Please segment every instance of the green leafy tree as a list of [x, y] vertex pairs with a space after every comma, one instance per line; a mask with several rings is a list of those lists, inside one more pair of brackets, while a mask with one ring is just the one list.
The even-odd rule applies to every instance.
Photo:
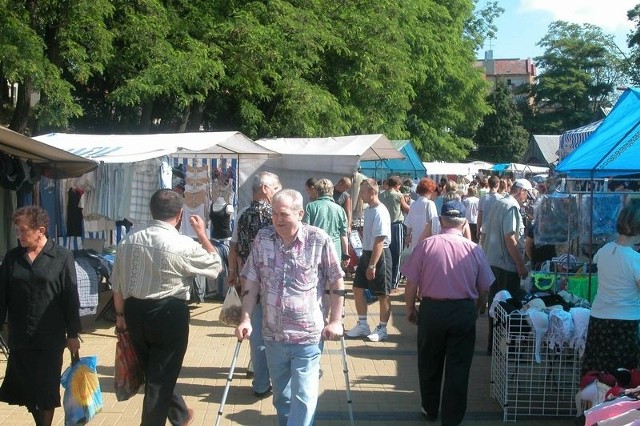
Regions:
[[630, 79], [635, 86], [640, 85], [640, 4], [637, 4], [636, 6], [627, 12], [628, 19], [634, 23], [635, 29], [628, 35], [628, 46], [631, 50], [630, 58], [626, 58], [625, 64], [627, 68]]
[[376, 2], [358, 1], [341, 3], [339, 7], [327, 2], [306, 2], [303, 9], [294, 2], [273, 1], [266, 4], [250, 2], [236, 5], [228, 19], [221, 19], [222, 49], [227, 71], [221, 82], [219, 93], [211, 97], [205, 113], [206, 127], [214, 129], [231, 122], [251, 137], [265, 137], [282, 135], [313, 136], [358, 133], [384, 133], [393, 138], [412, 138], [423, 158], [460, 159], [473, 147], [470, 137], [487, 110], [484, 98], [485, 84], [479, 71], [473, 68], [475, 42], [464, 34], [473, 11], [473, 2], [466, 0], [453, 1], [443, 5], [433, 2], [416, 1], [398, 2], [383, 0]]
[[613, 93], [616, 86], [624, 77], [619, 66], [625, 60], [616, 48], [611, 35], [604, 34], [599, 27], [589, 24], [578, 25], [560, 21], [551, 23], [547, 33], [537, 44], [545, 49], [542, 56], [536, 58], [536, 62], [542, 70], [532, 91], [535, 101], [534, 121], [533, 126], [535, 130], [551, 134], [557, 133], [586, 124], [594, 120], [600, 108], [610, 106]]
[[487, 101], [493, 111], [485, 116], [482, 124], [476, 133], [474, 140], [478, 148], [477, 158], [486, 161], [499, 163], [518, 162], [526, 149], [528, 142], [528, 131], [521, 125], [522, 119], [509, 88], [504, 82], [498, 82], [494, 91], [488, 95]]
[[[17, 105], [13, 112], [10, 127], [21, 133], [29, 126], [32, 117], [36, 118], [35, 126], [41, 128], [66, 126], [71, 118], [83, 114], [73, 94], [73, 83], [84, 84], [92, 75], [101, 73], [111, 54], [111, 34], [107, 29], [104, 22], [113, 10], [109, 0], [37, 1], [0, 0], [0, 56], [0, 68], [6, 81], [19, 84]], [[34, 96], [39, 97], [39, 103], [34, 108], [31, 101]]]
[[473, 3], [468, 1], [451, 1], [444, 4], [431, 3], [422, 6], [422, 11], [410, 25], [414, 28], [417, 50], [414, 61], [418, 71], [417, 79], [414, 85], [416, 96], [411, 109], [408, 113], [408, 126], [417, 150], [425, 161], [441, 160], [448, 161], [456, 161], [465, 158], [474, 147], [472, 136], [485, 114], [489, 112], [485, 99], [488, 88], [481, 71], [473, 67], [475, 59], [475, 51], [481, 43], [477, 38], [466, 35], [469, 20], [473, 13]]
[[[486, 87], [481, 72], [473, 67], [476, 49], [495, 29], [493, 21], [500, 10], [495, 2], [475, 13], [476, 0], [409, 0], [400, 3], [392, 0], [335, 2], [319, 0], [222, 1], [196, 0], [178, 2], [165, 0], [100, 0], [90, 3], [86, 0], [50, 0], [27, 3], [38, 7], [36, 17], [50, 16], [51, 21], [35, 25], [25, 4], [2, 16], [0, 63], [0, 80], [19, 81], [21, 89], [43, 93], [42, 106], [58, 106], [37, 112], [39, 118], [58, 128], [81, 132], [165, 132], [197, 130], [239, 130], [253, 138], [280, 136], [322, 136], [381, 132], [393, 139], [411, 138], [424, 159], [460, 160], [473, 148], [472, 136], [488, 109], [484, 97]], [[0, 0], [0, 5], [11, 6], [18, 0]], [[24, 117], [23, 112], [16, 109], [13, 116]]]
[[184, 131], [188, 129], [193, 113], [218, 86], [224, 67], [219, 57], [220, 52], [218, 46], [210, 40], [210, 33], [216, 18], [208, 10], [209, 2], [200, 1], [180, 2], [167, 2], [156, 0], [143, 0], [135, 2], [124, 0], [114, 0], [115, 12], [108, 24], [114, 35], [114, 44], [117, 53], [107, 66], [107, 71], [104, 76], [98, 76], [85, 87], [84, 105], [89, 114], [85, 120], [77, 120], [76, 125], [81, 128], [99, 131], [118, 129], [122, 131], [146, 133], [152, 131]]
[[487, 39], [494, 39], [498, 30], [495, 20], [505, 12], [504, 8], [500, 7], [497, 1], [489, 1], [478, 9], [478, 0], [473, 0], [475, 11], [471, 17], [466, 20], [465, 27], [465, 35], [472, 43], [476, 52], [482, 47]]

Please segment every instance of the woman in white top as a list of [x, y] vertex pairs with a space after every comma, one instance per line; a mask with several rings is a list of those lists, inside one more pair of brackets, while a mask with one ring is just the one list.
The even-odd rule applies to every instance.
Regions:
[[638, 333], [640, 322], [640, 254], [633, 248], [640, 243], [640, 200], [632, 198], [619, 214], [617, 222], [617, 231], [619, 235], [616, 240], [607, 244], [596, 253], [594, 259], [598, 267], [598, 290], [592, 306], [584, 357], [583, 362], [583, 373], [592, 370], [613, 372], [619, 368], [633, 369], [640, 366], [640, 345]]
[[479, 205], [479, 199], [477, 196], [477, 189], [473, 186], [469, 186], [466, 197], [463, 201], [466, 209], [466, 219], [469, 224], [471, 233], [472, 240], [476, 243], [478, 243], [477, 236], [477, 224]]
[[433, 180], [426, 178], [421, 179], [416, 188], [416, 192], [418, 196], [417, 200], [412, 203], [407, 214], [404, 219], [404, 223], [407, 228], [407, 236], [405, 242], [412, 250], [420, 240], [420, 236], [426, 225], [435, 220], [437, 223], [438, 214], [436, 206], [431, 197], [437, 187]]

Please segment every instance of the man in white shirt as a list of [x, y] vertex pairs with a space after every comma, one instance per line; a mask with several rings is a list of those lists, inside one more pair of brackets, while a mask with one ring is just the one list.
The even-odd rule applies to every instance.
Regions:
[[189, 312], [187, 304], [190, 298], [190, 285], [196, 274], [215, 279], [223, 267], [220, 257], [208, 238], [202, 218], [195, 216], [187, 218], [196, 233], [200, 245], [190, 237], [180, 234], [178, 230], [183, 214], [183, 196], [171, 190], [163, 189], [155, 192], [151, 198], [150, 208], [153, 219], [147, 227], [128, 236], [119, 244], [111, 277], [116, 315], [116, 330], [128, 330], [137, 356], [145, 373], [145, 394], [143, 402], [141, 425], [165, 425], [167, 418], [172, 425], [185, 425], [193, 420], [193, 410], [187, 408], [183, 397], [174, 390], [181, 368], [187, 346], [189, 331]]

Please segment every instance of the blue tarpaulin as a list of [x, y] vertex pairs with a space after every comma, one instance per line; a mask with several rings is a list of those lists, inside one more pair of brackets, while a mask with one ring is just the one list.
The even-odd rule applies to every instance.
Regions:
[[610, 177], [624, 175], [635, 174], [640, 172], [640, 116], [640, 90], [636, 88], [628, 88], [622, 95], [609, 114], [592, 134], [576, 149], [560, 162], [556, 169], [557, 172], [573, 177], [584, 178]]
[[409, 176], [414, 179], [418, 179], [424, 177], [426, 173], [425, 168], [410, 140], [392, 140], [391, 142], [394, 146], [399, 151], [404, 155], [405, 159], [392, 159], [360, 161], [361, 172], [368, 177], [381, 180], [386, 178], [391, 175], [396, 175]]

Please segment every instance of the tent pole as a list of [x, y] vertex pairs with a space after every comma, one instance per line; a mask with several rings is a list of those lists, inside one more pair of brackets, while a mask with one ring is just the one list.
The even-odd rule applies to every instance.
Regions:
[[588, 273], [588, 290], [587, 295], [588, 301], [591, 297], [592, 279], [592, 272], [593, 246], [593, 223], [594, 191], [594, 176], [592, 170], [591, 174], [590, 185], [590, 196], [589, 211], [590, 220], [589, 233], [589, 242], [590, 248], [589, 252]]

